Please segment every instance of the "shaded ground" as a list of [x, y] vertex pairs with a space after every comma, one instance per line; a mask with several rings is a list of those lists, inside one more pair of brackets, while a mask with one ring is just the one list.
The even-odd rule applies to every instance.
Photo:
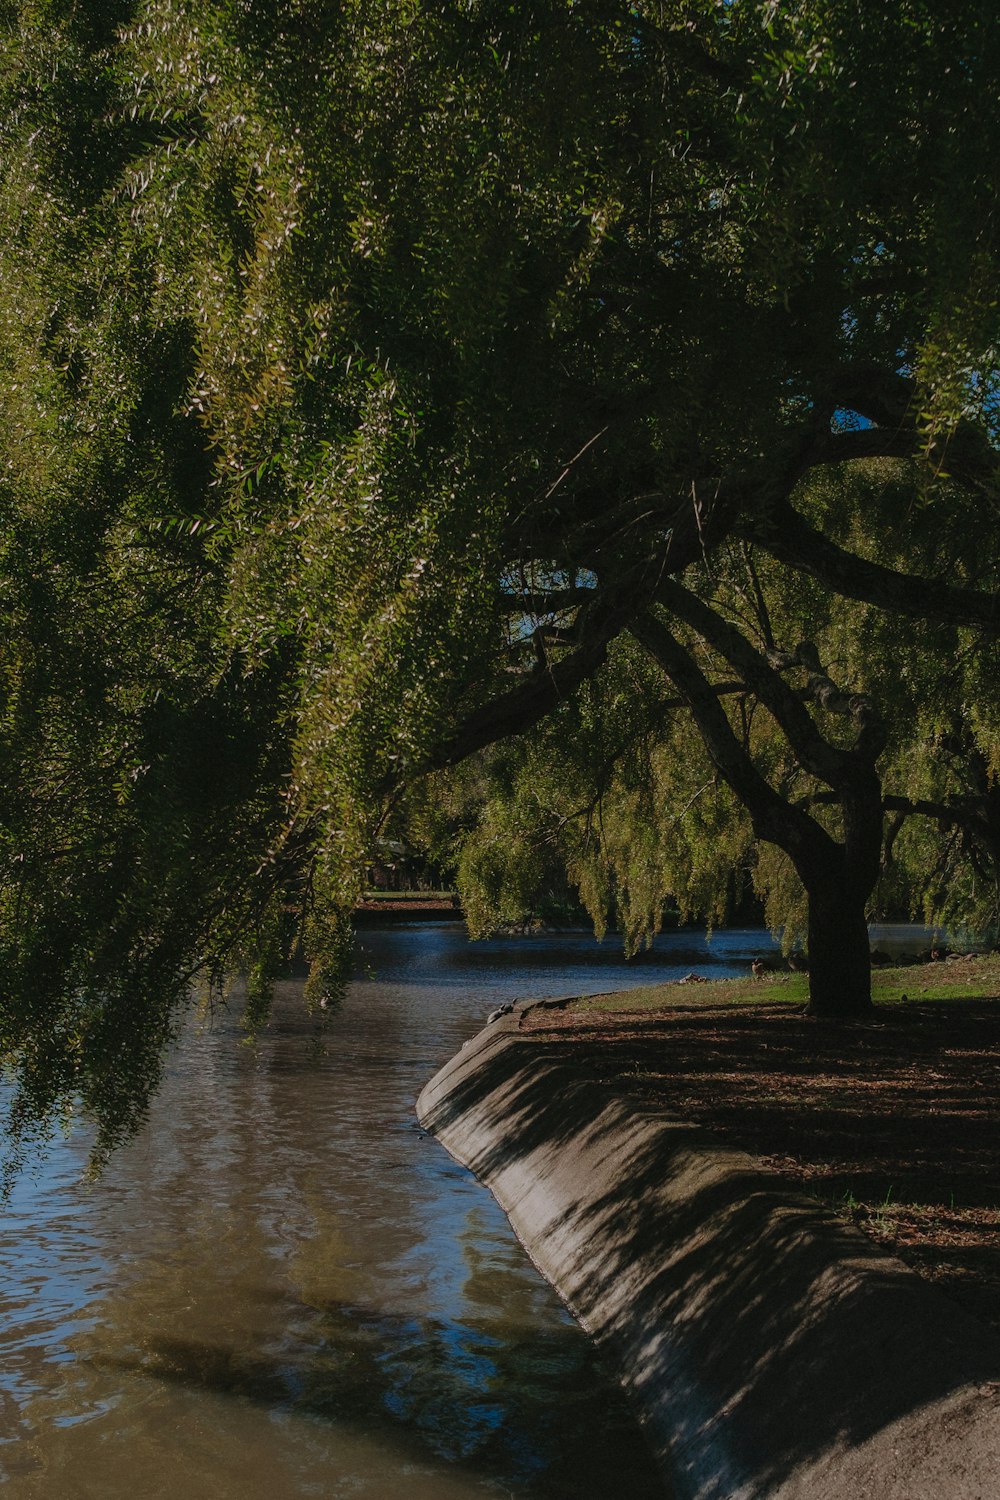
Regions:
[[877, 1016], [869, 1024], [819, 1022], [798, 1013], [805, 994], [803, 976], [667, 986], [531, 1009], [520, 1022], [534, 1039], [599, 1048], [607, 1078], [636, 1099], [699, 1122], [716, 1138], [754, 1155], [828, 1203], [980, 1317], [1000, 1327], [1000, 960], [992, 957], [964, 959], [881, 972], [876, 979]]

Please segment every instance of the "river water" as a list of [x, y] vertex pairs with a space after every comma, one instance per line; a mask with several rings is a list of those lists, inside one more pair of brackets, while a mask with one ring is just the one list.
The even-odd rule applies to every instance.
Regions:
[[600, 992], [679, 977], [693, 967], [712, 977], [742, 971], [771, 941], [763, 931], [720, 931], [709, 948], [691, 933], [664, 935], [644, 963], [626, 967], [616, 946], [576, 933], [469, 944], [458, 923], [398, 926], [361, 932], [358, 972], [343, 1002], [319, 1024], [305, 1014], [296, 981], [279, 985], [272, 1024], [254, 1047], [243, 1042], [235, 1009], [187, 1023], [146, 1128], [92, 1188], [80, 1185], [87, 1133], [58, 1141], [45, 1162], [20, 1183], [0, 1222], [0, 1477], [11, 1500], [145, 1500], [149, 1497], [231, 1500], [316, 1496], [363, 1500], [467, 1500], [471, 1497], [663, 1497], [640, 1434], [585, 1338], [534, 1270], [489, 1195], [418, 1128], [412, 1104], [423, 1083], [501, 1003], [519, 997]]

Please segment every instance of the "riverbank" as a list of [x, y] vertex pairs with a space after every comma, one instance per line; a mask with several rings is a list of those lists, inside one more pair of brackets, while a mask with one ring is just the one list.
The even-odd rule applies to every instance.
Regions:
[[619, 1365], [671, 1481], [688, 1497], [782, 1496], [979, 1497], [995, 1494], [1000, 1470], [1000, 1342], [986, 1321], [996, 1315], [998, 962], [984, 957], [880, 972], [881, 1004], [871, 1024], [830, 1025], [799, 1015], [801, 976], [676, 986], [518, 1008], [484, 1032], [426, 1088], [419, 1105], [423, 1121], [492, 1188], [536, 1262]]
[[355, 908], [352, 915], [354, 927], [366, 927], [413, 922], [432, 922], [464, 919], [459, 897], [447, 892], [373, 892], [367, 894]]
[[798, 1189], [814, 1195], [974, 1313], [1000, 1329], [1000, 1001], [1000, 958], [992, 954], [885, 970], [874, 974], [875, 1016], [868, 1025], [819, 1023], [790, 1013], [806, 1000], [806, 978], [798, 975], [655, 988], [530, 1009], [519, 1022], [526, 1035], [601, 1049], [603, 1069], [627, 1098], [694, 1121], [724, 1144], [747, 1151]]

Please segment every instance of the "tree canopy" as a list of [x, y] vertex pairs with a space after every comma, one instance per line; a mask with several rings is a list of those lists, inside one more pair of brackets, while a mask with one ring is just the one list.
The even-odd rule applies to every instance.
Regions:
[[[12, 1118], [24, 1136], [78, 1099], [100, 1121], [99, 1155], [140, 1118], [190, 975], [246, 962], [261, 998], [296, 912], [322, 985], [373, 840], [401, 789], [476, 755], [501, 775], [487, 798], [498, 839], [525, 777], [579, 788], [580, 805], [608, 812], [598, 844], [585, 816], [561, 823], [569, 866], [596, 912], [611, 876], [632, 942], [651, 929], [670, 881], [693, 907], [713, 904], [718, 851], [770, 839], [758, 875], [779, 920], [806, 888], [812, 909], [846, 899], [856, 928], [890, 844], [899, 871], [922, 810], [988, 875], [996, 843], [997, 180], [1000, 30], [980, 2], [870, 9], [856, 0], [537, 0], [346, 0], [8, 0], [0, 10], [0, 398], [6, 447], [0, 487], [2, 1005], [0, 1047], [21, 1082]], [[865, 975], [829, 969], [824, 1004], [840, 986], [862, 1004]]]

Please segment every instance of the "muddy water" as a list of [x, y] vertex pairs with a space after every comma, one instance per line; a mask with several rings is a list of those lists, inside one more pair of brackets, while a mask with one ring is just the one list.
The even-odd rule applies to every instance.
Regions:
[[[194, 1500], [316, 1496], [371, 1500], [458, 1500], [473, 1497], [662, 1497], [639, 1434], [584, 1338], [527, 1261], [490, 1197], [417, 1128], [411, 1105], [424, 1081], [498, 1005], [517, 996], [595, 992], [684, 974], [701, 942], [686, 935], [662, 939], [652, 959], [632, 968], [580, 933], [470, 946], [455, 923], [364, 932], [357, 979], [320, 1037], [292, 982], [280, 986], [273, 1024], [255, 1049], [242, 1044], [235, 1014], [191, 1022], [175, 1052], [148, 1128], [90, 1190], [78, 1184], [87, 1139], [60, 1142], [32, 1180], [24, 1180], [0, 1223], [0, 1474], [11, 1500], [139, 1500], [183, 1494]], [[722, 933], [698, 966], [705, 974], [744, 971], [766, 934]]]

